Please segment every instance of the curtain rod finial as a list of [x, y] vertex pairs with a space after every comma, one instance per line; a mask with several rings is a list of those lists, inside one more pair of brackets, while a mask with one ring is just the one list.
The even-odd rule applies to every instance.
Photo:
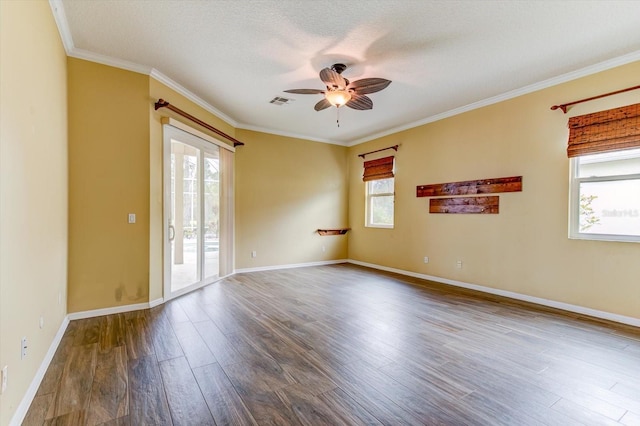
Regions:
[[163, 99], [159, 99], [154, 105], [155, 105], [155, 110], [157, 110], [160, 108], [165, 107], [169, 105], [170, 104]]

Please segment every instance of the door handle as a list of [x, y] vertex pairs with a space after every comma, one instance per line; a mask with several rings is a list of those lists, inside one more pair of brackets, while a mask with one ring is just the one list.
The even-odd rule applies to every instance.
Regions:
[[169, 225], [169, 242], [174, 241], [175, 237], [175, 229], [173, 225]]

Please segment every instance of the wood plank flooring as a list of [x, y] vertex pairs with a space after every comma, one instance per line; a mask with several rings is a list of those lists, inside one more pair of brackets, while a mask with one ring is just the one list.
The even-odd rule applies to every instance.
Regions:
[[433, 425], [640, 425], [640, 329], [619, 325], [461, 289], [346, 264], [327, 266], [239, 274], [152, 309], [71, 322], [25, 419], [24, 425]]

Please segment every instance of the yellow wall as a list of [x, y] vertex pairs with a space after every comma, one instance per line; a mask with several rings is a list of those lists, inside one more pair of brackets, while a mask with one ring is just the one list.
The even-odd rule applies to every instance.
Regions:
[[[315, 231], [319, 228], [341, 228], [347, 226], [347, 148], [338, 146], [244, 130], [237, 130], [238, 138], [247, 144], [236, 151], [236, 269], [341, 259], [347, 258], [347, 238], [343, 236], [319, 236]], [[257, 257], [251, 258], [251, 251], [257, 251]]]
[[[640, 244], [632, 243], [568, 240], [568, 203], [569, 161], [566, 156], [567, 117], [622, 105], [640, 102], [638, 91], [575, 107], [568, 115], [548, 109], [551, 105], [583, 98], [635, 85], [640, 74], [640, 62], [628, 65], [392, 135], [350, 148], [349, 153], [350, 172], [349, 221], [353, 231], [349, 233], [349, 257], [356, 260], [572, 304], [640, 319], [640, 292], [637, 285], [640, 272]], [[523, 193], [500, 194], [500, 213], [496, 215], [462, 215], [428, 214], [428, 198], [416, 198], [416, 185], [508, 176], [523, 175]], [[395, 229], [373, 229], [364, 227], [364, 185], [361, 180], [362, 161], [356, 154], [396, 144], [402, 145], [396, 155]], [[456, 260], [463, 260], [463, 269], [456, 269]], [[430, 256], [429, 264], [423, 264], [423, 256]]]
[[[74, 312], [147, 302], [149, 291], [149, 177], [150, 173], [149, 126], [149, 91], [148, 76], [69, 57], [68, 62], [69, 161], [69, 277], [68, 310]], [[136, 213], [136, 224], [127, 224], [127, 213]]]
[[[640, 319], [639, 244], [571, 240], [567, 239], [568, 161], [565, 154], [567, 117], [640, 101], [638, 91], [578, 106], [567, 115], [549, 109], [550, 105], [636, 85], [640, 62], [631, 64], [350, 148], [236, 129], [151, 77], [77, 59], [66, 58], [48, 2], [0, 1], [0, 236], [0, 366], [9, 365], [9, 387], [0, 397], [0, 425], [10, 422], [67, 313], [153, 301], [162, 297], [162, 131], [159, 117], [171, 113], [153, 111], [153, 102], [160, 97], [247, 143], [236, 152], [236, 268], [241, 269], [347, 258], [577, 305]], [[428, 200], [415, 198], [415, 186], [422, 184], [515, 175], [524, 176], [524, 192], [500, 195], [500, 215], [428, 215]], [[364, 185], [361, 181], [362, 160], [356, 154], [398, 143], [396, 185], [396, 229], [364, 228]], [[319, 237], [315, 229], [346, 227], [354, 228], [347, 236]], [[29, 338], [28, 357], [20, 361], [20, 337]], [[137, 224], [127, 224], [127, 213], [137, 214]], [[457, 259], [464, 261], [462, 270], [454, 268]], [[43, 316], [44, 328], [37, 326]]]
[[[16, 2], [0, 1], [0, 112], [0, 360], [0, 366], [8, 366], [8, 388], [0, 397], [0, 424], [8, 424], [44, 358], [66, 314], [67, 250], [67, 155], [66, 56], [48, 2]], [[27, 358], [20, 360], [20, 340], [23, 335], [28, 339]], [[45, 327], [39, 329], [39, 319], [42, 315]]]

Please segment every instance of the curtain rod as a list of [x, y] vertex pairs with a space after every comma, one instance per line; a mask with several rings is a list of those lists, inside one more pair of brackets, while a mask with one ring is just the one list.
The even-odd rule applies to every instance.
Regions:
[[613, 95], [633, 90], [640, 89], [640, 85], [628, 88], [591, 97], [568, 103], [565, 104], [555, 105], [550, 108], [552, 110], [561, 109], [565, 114], [567, 111], [567, 107], [581, 103]]
[[358, 154], [358, 156], [364, 159], [366, 155], [368, 155], [374, 153], [380, 152], [385, 150], [392, 149], [396, 151], [398, 150], [399, 145], [395, 145], [390, 147], [384, 148], [377, 150], [361, 154]]
[[168, 102], [160, 98], [155, 104], [155, 110], [165, 107], [170, 110], [182, 116], [207, 129], [228, 140], [233, 142], [233, 147], [246, 145], [244, 143], [223, 132], [203, 121], [172, 105]]

